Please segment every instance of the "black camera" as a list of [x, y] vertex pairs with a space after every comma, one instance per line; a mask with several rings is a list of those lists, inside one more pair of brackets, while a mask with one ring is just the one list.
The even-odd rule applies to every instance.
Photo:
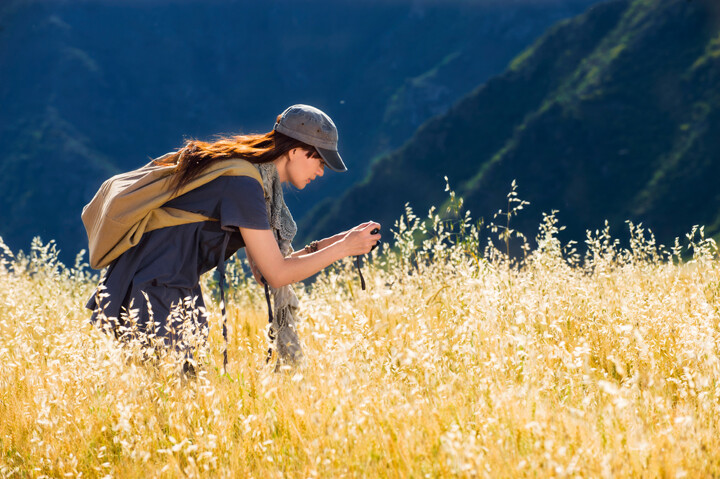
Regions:
[[[379, 228], [374, 228], [371, 232], [372, 235], [380, 233], [379, 232]], [[380, 245], [381, 240], [378, 240], [376, 244], [371, 248], [371, 251], [378, 247], [379, 243]]]

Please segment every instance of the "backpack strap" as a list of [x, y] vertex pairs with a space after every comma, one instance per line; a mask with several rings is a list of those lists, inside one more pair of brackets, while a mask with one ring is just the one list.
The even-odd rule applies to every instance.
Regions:
[[223, 320], [222, 327], [222, 332], [224, 340], [223, 363], [222, 374], [227, 374], [228, 354], [228, 345], [227, 322], [227, 315], [225, 299], [225, 256], [231, 232], [227, 231], [224, 236], [217, 268], [220, 274], [219, 282], [221, 302], [221, 308]]

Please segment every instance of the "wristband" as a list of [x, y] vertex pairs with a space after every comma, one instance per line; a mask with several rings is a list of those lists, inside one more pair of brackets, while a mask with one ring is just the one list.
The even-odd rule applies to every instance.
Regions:
[[318, 251], [319, 245], [318, 241], [313, 241], [308, 245], [306, 245], [304, 249], [309, 253], [313, 253]]

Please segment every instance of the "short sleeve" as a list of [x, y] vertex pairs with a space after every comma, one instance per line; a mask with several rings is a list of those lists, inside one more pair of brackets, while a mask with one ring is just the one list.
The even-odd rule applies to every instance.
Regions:
[[265, 230], [270, 229], [263, 189], [259, 182], [252, 177], [240, 176], [223, 177], [224, 185], [219, 206], [219, 218], [221, 226], [224, 230], [236, 231], [238, 227]]

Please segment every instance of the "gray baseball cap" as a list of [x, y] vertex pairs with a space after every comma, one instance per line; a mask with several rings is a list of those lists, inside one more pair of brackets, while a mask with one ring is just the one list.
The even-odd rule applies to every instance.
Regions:
[[302, 104], [297, 104], [289, 107], [283, 112], [273, 129], [285, 135], [315, 147], [329, 168], [337, 172], [348, 171], [338, 152], [338, 132], [334, 123], [328, 115], [314, 107]]

